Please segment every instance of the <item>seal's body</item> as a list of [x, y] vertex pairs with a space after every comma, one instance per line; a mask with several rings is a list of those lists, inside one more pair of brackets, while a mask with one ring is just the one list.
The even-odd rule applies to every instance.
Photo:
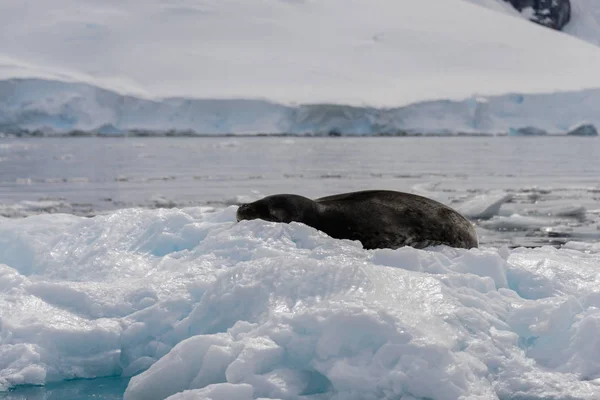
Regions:
[[260, 219], [276, 222], [300, 222], [318, 229], [334, 238], [341, 239], [359, 240], [365, 249], [384, 248], [396, 248], [404, 246], [411, 246], [417, 248], [443, 244], [454, 247], [471, 248], [478, 246], [477, 235], [471, 223], [455, 210], [436, 201], [417, 195], [395, 191], [373, 190], [334, 195], [313, 200], [298, 195], [284, 194], [268, 196], [252, 203], [241, 205], [237, 212], [237, 220]]

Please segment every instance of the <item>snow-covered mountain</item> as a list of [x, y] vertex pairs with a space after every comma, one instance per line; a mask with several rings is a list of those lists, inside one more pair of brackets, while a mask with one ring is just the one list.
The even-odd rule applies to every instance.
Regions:
[[[521, 110], [523, 120], [511, 121], [502, 118], [503, 110], [489, 116], [484, 124], [468, 122], [475, 98], [513, 93], [532, 94], [600, 88], [600, 48], [570, 36], [531, 23], [501, 0], [370, 0], [288, 1], [196, 0], [140, 1], [58, 0], [50, 3], [39, 0], [27, 2], [0, 2], [0, 129], [40, 129], [59, 132], [74, 129], [116, 131], [131, 129], [191, 129], [199, 133], [272, 132], [337, 129], [369, 134], [373, 129], [448, 131], [506, 131], [507, 127], [525, 125], [531, 111]], [[575, 105], [564, 103], [553, 95], [532, 107], [552, 106], [541, 125], [556, 132], [589, 117]], [[593, 18], [582, 18], [582, 9], [600, 10], [592, 1], [574, 1], [573, 32], [580, 36], [590, 35]], [[426, 105], [417, 124], [408, 123], [404, 114], [424, 101]], [[569, 107], [569, 118], [558, 121], [553, 115], [564, 107]], [[427, 116], [434, 100], [440, 100], [437, 115]], [[587, 101], [597, 93], [593, 91], [579, 95]]]

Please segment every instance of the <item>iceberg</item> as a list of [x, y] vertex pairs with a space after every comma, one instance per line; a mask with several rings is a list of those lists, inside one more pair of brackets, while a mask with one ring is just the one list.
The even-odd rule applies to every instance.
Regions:
[[22, 385], [46, 385], [79, 378], [131, 377], [124, 399], [295, 399], [302, 396], [327, 399], [410, 398], [454, 399], [471, 396], [500, 400], [514, 395], [534, 399], [560, 398], [589, 399], [600, 397], [598, 351], [600, 257], [593, 246], [574, 243], [561, 250], [550, 247], [531, 249], [485, 248], [466, 250], [443, 247], [364, 250], [358, 242], [334, 239], [301, 223], [281, 224], [257, 220], [235, 223], [235, 205], [223, 209], [197, 208], [147, 210], [125, 209], [87, 219], [65, 214], [40, 215], [21, 219], [0, 219], [0, 391], [17, 389]]
[[475, 196], [463, 203], [458, 207], [458, 211], [466, 217], [470, 219], [489, 219], [499, 214], [501, 206], [512, 199], [514, 195], [501, 191], [503, 192], [493, 192]]
[[568, 132], [567, 135], [576, 136], [598, 136], [598, 132], [596, 127], [592, 124], [581, 124]]

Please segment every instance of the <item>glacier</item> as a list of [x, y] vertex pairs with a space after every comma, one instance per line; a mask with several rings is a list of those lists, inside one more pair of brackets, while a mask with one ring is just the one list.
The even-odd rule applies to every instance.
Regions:
[[333, 239], [307, 225], [251, 221], [235, 222], [236, 206], [219, 209], [203, 207], [151, 210], [125, 209], [88, 219], [66, 214], [39, 215], [21, 219], [0, 219], [0, 391], [20, 389], [21, 385], [42, 385], [74, 379], [104, 377], [132, 377], [124, 395], [124, 400], [181, 399], [240, 400], [261, 399], [368, 399], [382, 398], [421, 399], [592, 399], [600, 397], [600, 347], [597, 333], [600, 328], [600, 250], [595, 243], [569, 242], [564, 247], [454, 249], [442, 246], [421, 250], [411, 248], [364, 250], [358, 242]]
[[13, 133], [42, 131], [46, 135], [84, 132], [105, 135], [147, 134], [205, 135], [234, 134], [327, 134], [340, 133], [349, 135], [434, 133], [505, 134], [515, 128], [533, 126], [553, 134], [564, 134], [583, 123], [600, 126], [600, 116], [597, 112], [597, 105], [600, 100], [600, 89], [544, 94], [532, 94], [526, 95], [514, 93], [496, 96], [475, 96], [462, 100], [432, 100], [395, 108], [381, 108], [328, 104], [285, 105], [263, 100], [234, 100], [171, 98], [154, 100], [125, 95], [87, 84], [38, 79], [11, 79], [0, 81], [0, 132]]

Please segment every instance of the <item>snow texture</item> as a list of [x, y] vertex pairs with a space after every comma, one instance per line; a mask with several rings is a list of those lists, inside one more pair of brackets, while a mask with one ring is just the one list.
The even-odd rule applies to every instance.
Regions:
[[318, 398], [325, 399], [449, 399], [594, 399], [600, 397], [600, 344], [597, 333], [600, 328], [600, 255], [596, 245], [574, 242], [560, 250], [548, 247], [533, 249], [482, 248], [467, 251], [442, 246], [419, 251], [413, 248], [364, 250], [357, 241], [335, 240], [303, 224], [278, 224], [258, 220], [235, 223], [235, 205], [222, 210], [196, 208], [161, 210], [126, 209], [89, 219], [63, 214], [33, 216], [21, 220], [0, 219], [0, 391], [24, 384], [41, 384], [81, 377], [132, 376], [124, 400], [181, 399], [233, 400]]

